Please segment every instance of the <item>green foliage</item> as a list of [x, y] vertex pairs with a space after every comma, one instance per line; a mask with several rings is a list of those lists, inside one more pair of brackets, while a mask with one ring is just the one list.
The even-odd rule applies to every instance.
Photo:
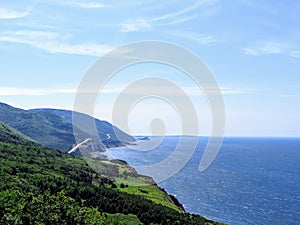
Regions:
[[124, 161], [120, 160], [104, 160], [86, 159], [93, 168], [100, 172], [102, 176], [104, 176], [115, 182], [117, 187], [118, 187], [119, 191], [141, 196], [154, 202], [163, 205], [181, 212], [183, 210], [174, 204], [174, 200], [165, 192], [158, 188], [158, 187], [151, 177], [145, 176], [139, 174], [130, 166]]
[[18, 109], [2, 103], [0, 103], [0, 121], [5, 123], [41, 144], [45, 146], [57, 149], [66, 151], [70, 149], [75, 142], [72, 125], [64, 121], [59, 117], [55, 115], [50, 113], [41, 115], [37, 113], [26, 111], [27, 110]]
[[[27, 110], [19, 109], [0, 102], [0, 121], [19, 131], [20, 132], [46, 147], [57, 149], [64, 151], [69, 151], [76, 142], [74, 137], [72, 121], [72, 112], [65, 110], [45, 109]], [[106, 147], [123, 145], [125, 143], [131, 142], [135, 140], [133, 137], [128, 135], [122, 131], [105, 121], [95, 120], [97, 129], [100, 139], [102, 139]], [[86, 132], [78, 129], [78, 133], [82, 136], [82, 141], [88, 138], [94, 138]], [[110, 134], [111, 138], [107, 140], [107, 134]], [[82, 116], [85, 118], [92, 118], [87, 116]], [[98, 150], [102, 149], [97, 145]]]
[[138, 219], [136, 215], [128, 214], [128, 215], [117, 213], [115, 214], [104, 214], [107, 216], [106, 223], [107, 224], [111, 224], [128, 225], [140, 225], [141, 223], [139, 219]]
[[[129, 135], [122, 131], [118, 128], [107, 122], [96, 119], [95, 120], [95, 124], [98, 134], [99, 137], [107, 147], [113, 147], [122, 145], [124, 143], [130, 143], [135, 141], [135, 138]], [[69, 123], [72, 123], [72, 111], [67, 110], [51, 109], [33, 109], [35, 110], [31, 110], [31, 112], [37, 112], [42, 114], [45, 113], [45, 114], [50, 113], [54, 114], [60, 117]], [[91, 117], [80, 113], [77, 113], [78, 116], [83, 120], [93, 119]], [[110, 134], [110, 139], [107, 139], [107, 134]]]
[[80, 206], [75, 200], [65, 195], [64, 191], [59, 192], [56, 194], [51, 195], [49, 191], [36, 196], [31, 193], [27, 193], [25, 196], [22, 192], [13, 190], [7, 190], [0, 192], [0, 202], [4, 204], [0, 204], [0, 224], [50, 224], [48, 225], [56, 224], [79, 224], [102, 225], [106, 219], [100, 213], [97, 209]]
[[5, 124], [0, 121], [0, 142], [4, 142], [8, 143], [26, 145], [35, 145], [38, 144], [33, 141], [33, 140], [19, 132], [15, 130], [9, 126]]
[[[92, 170], [82, 158], [75, 158], [65, 153], [35, 145], [17, 145], [9, 143], [0, 143], [0, 224], [117, 224], [208, 224], [212, 224], [201, 216], [189, 214], [175, 210], [167, 206], [155, 203], [142, 196], [129, 194], [110, 187], [114, 182], [101, 174], [101, 170], [97, 171]], [[120, 217], [125, 220], [119, 221]], [[105, 184], [110, 182], [110, 186]], [[130, 188], [122, 188], [125, 190]]]

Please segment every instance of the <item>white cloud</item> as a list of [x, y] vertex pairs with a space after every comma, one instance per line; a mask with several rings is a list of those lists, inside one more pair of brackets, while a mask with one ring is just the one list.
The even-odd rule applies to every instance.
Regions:
[[206, 45], [213, 44], [220, 41], [213, 36], [214, 35], [199, 34], [191, 32], [187, 32], [186, 31], [182, 32], [174, 32], [168, 33], [175, 36], [184, 38], [190, 40], [194, 41], [202, 45]]
[[291, 52], [290, 55], [292, 57], [300, 58], [300, 50], [295, 50]]
[[[203, 96], [204, 94], [199, 87], [195, 86], [182, 86], [178, 87], [178, 89], [171, 86], [164, 86], [158, 83], [154, 82], [153, 84], [149, 83], [145, 86], [141, 86], [129, 89], [123, 86], [109, 86], [104, 88], [101, 93], [104, 94], [122, 94], [139, 95], [147, 93], [153, 93], [151, 92], [158, 94], [162, 96], [180, 96], [183, 90], [188, 96]], [[220, 94], [224, 95], [247, 94], [253, 92], [253, 91], [247, 89], [239, 88], [224, 87], [220, 87], [219, 90], [210, 87], [206, 87], [207, 93], [205, 94], [209, 95], [213, 95]]]
[[[8, 87], [0, 86], [0, 96], [42, 96], [60, 94], [74, 94], [79, 93], [92, 94], [121, 94], [123, 91], [123, 94], [138, 95], [145, 93], [150, 93], [155, 90], [155, 93], [159, 93], [162, 97], [163, 96], [167, 95], [175, 97], [181, 94], [178, 90], [171, 87], [161, 86], [158, 89], [158, 86], [153, 84], [146, 87], [145, 86], [132, 89], [127, 89], [125, 94], [124, 89], [127, 87], [121, 86], [115, 86], [111, 85], [106, 87], [99, 93], [101, 90], [94, 90], [90, 89], [86, 90], [81, 89], [79, 90], [75, 88], [44, 88], [46, 89], [38, 88], [32, 88], [12, 87]], [[249, 90], [236, 88], [221, 87], [220, 90], [222, 95], [246, 94], [251, 92]], [[191, 87], [177, 87], [183, 90], [189, 96], [203, 96], [202, 90], [198, 87], [193, 86]], [[206, 94], [212, 95], [219, 94], [218, 90], [213, 89], [208, 87], [208, 93]]]
[[26, 0], [18, 2], [12, 1], [7, 1], [3, 3], [9, 5], [7, 6], [0, 5], [0, 19], [13, 19], [22, 18], [30, 15], [31, 11], [32, 11], [38, 2], [40, 0]]
[[58, 3], [65, 5], [73, 7], [78, 7], [82, 8], [91, 9], [103, 8], [104, 6], [104, 5], [97, 2], [87, 2], [71, 1], [61, 1]]
[[145, 18], [127, 21], [119, 26], [121, 26], [121, 31], [124, 32], [132, 32], [146, 30], [152, 27], [153, 26], [164, 26], [175, 25], [189, 21], [194, 19], [198, 17], [198, 12], [197, 14], [189, 15], [185, 15], [201, 7], [207, 6], [215, 4], [219, 0], [200, 0], [195, 3], [189, 6], [178, 11], [169, 13], [159, 16], [153, 18], [149, 18], [145, 19]]
[[29, 15], [30, 13], [30, 11], [29, 10], [23, 11], [16, 11], [11, 9], [5, 8], [0, 6], [0, 19], [13, 19], [25, 17]]
[[48, 30], [53, 29], [56, 27], [51, 25], [39, 23], [38, 21], [27, 21], [25, 22], [19, 22], [15, 24], [21, 27], [23, 27], [27, 29], [29, 28], [32, 29], [44, 29]]
[[203, 6], [215, 4], [218, 1], [216, 0], [202, 0], [198, 1], [192, 5], [180, 10], [176, 12], [165, 14], [165, 15], [154, 18], [153, 21], [159, 21], [169, 19], [173, 19], [179, 16], [183, 15], [192, 11], [198, 8]]
[[0, 41], [4, 42], [8, 42], [25, 44], [53, 53], [61, 53], [81, 55], [100, 56], [104, 54], [113, 49], [113, 47], [108, 45], [102, 45], [90, 43], [83, 43], [75, 44], [65, 43], [69, 40], [67, 36], [63, 36], [58, 33], [54, 32], [37, 31], [29, 30], [20, 30], [22, 31], [8, 32], [3, 32], [0, 35]]
[[234, 88], [224, 87], [219, 88], [221, 89], [221, 93], [224, 95], [228, 95], [243, 94], [249, 94], [253, 92], [253, 90], [246, 89], [240, 88]]
[[283, 48], [279, 43], [269, 42], [265, 42], [267, 43], [260, 44], [252, 47], [248, 47], [244, 48], [244, 53], [248, 55], [256, 55], [273, 54], [278, 54], [282, 53], [283, 49], [281, 48]]
[[173, 20], [169, 22], [163, 23], [157, 24], [161, 26], [175, 25], [183, 23], [194, 19], [198, 17], [198, 15], [190, 15], [192, 16], [188, 16], [177, 18], [176, 18]]
[[212, 88], [208, 87], [205, 87], [207, 91], [207, 93], [202, 93], [199, 87], [183, 87], [183, 88], [189, 96], [204, 96], [204, 94], [211, 95], [215, 95], [219, 94], [224, 95], [230, 95], [243, 94], [247, 94], [251, 92], [250, 90], [239, 88], [223, 87], [219, 87], [219, 89]]
[[[59, 94], [74, 94], [78, 93], [85, 94], [99, 94], [100, 90], [87, 89], [67, 88], [32, 88], [14, 87], [10, 87], [0, 86], [0, 96], [43, 96]], [[102, 93], [100, 94], [113, 94], [120, 93], [123, 89], [123, 87], [111, 87], [110, 88], [106, 88], [100, 92]]]
[[41, 96], [55, 94], [63, 94], [74, 93], [74, 90], [72, 89], [40, 89], [28, 88], [10, 87], [0, 87], [0, 96]]
[[247, 55], [257, 56], [262, 55], [276, 55], [281, 54], [288, 55], [294, 57], [300, 57], [300, 51], [293, 49], [296, 48], [292, 45], [293, 44], [280, 42], [266, 41], [267, 42], [263, 42], [257, 43], [243, 49], [244, 53]]
[[278, 95], [279, 97], [288, 98], [300, 98], [300, 94], [282, 94]]
[[75, 1], [69, 0], [49, 0], [52, 2], [58, 5], [62, 5], [65, 6], [81, 8], [86, 9], [96, 9], [103, 8], [104, 6], [104, 4], [102, 4], [97, 1], [79, 1], [73, 0]]
[[243, 49], [243, 52], [247, 55], [258, 55], [258, 50], [252, 47], [247, 47]]
[[142, 30], [149, 29], [151, 26], [149, 22], [143, 19], [138, 19], [134, 21], [129, 21], [122, 24], [121, 25], [121, 32], [132, 32]]

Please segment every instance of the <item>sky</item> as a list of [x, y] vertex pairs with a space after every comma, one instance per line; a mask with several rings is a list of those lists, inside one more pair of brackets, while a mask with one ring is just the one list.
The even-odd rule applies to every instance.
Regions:
[[[0, 101], [18, 107], [27, 109], [36, 108], [51, 108], [72, 109], [77, 88], [88, 70], [99, 58], [117, 47], [137, 41], [154, 40], [170, 42], [192, 51], [209, 67], [219, 85], [223, 95], [226, 113], [226, 136], [286, 136], [299, 137], [300, 131], [300, 2], [291, 0], [284, 1], [238, 0], [233, 1], [211, 0], [186, 1], [174, 0], [121, 1], [75, 0], [36, 0], [8, 1], [0, 0], [0, 69], [1, 73], [0, 94]], [[147, 63], [128, 67], [115, 74], [106, 85], [95, 104], [95, 116], [113, 123], [112, 113], [114, 102], [125, 87], [142, 78], [159, 77], [172, 81], [187, 93], [197, 112], [199, 123], [199, 135], [209, 135], [212, 127], [212, 117], [207, 100], [200, 89], [182, 72], [169, 66], [156, 63]], [[181, 134], [182, 123], [186, 120], [176, 110], [176, 104], [171, 104], [163, 99], [150, 97], [136, 103], [128, 116], [128, 122], [131, 134], [148, 135], [154, 118], [159, 118], [164, 121], [167, 135]]]

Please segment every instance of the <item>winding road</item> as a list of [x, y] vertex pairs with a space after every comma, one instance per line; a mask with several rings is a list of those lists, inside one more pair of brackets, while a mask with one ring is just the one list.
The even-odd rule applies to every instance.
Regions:
[[68, 154], [72, 154], [71, 153], [76, 151], [80, 146], [86, 143], [88, 143], [86, 142], [93, 140], [90, 138], [88, 138], [82, 142], [78, 144], [68, 152]]

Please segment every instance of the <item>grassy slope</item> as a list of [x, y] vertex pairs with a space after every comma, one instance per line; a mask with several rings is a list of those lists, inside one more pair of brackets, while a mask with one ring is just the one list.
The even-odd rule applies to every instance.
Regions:
[[158, 204], [161, 204], [180, 212], [182, 212], [182, 209], [175, 205], [169, 195], [163, 191], [159, 189], [159, 188], [155, 183], [152, 178], [138, 174], [132, 167], [125, 163], [121, 161], [117, 160], [107, 161], [109, 160], [97, 160], [87, 159], [90, 165], [98, 171], [103, 175], [114, 181], [119, 191], [140, 196], [148, 199]]

